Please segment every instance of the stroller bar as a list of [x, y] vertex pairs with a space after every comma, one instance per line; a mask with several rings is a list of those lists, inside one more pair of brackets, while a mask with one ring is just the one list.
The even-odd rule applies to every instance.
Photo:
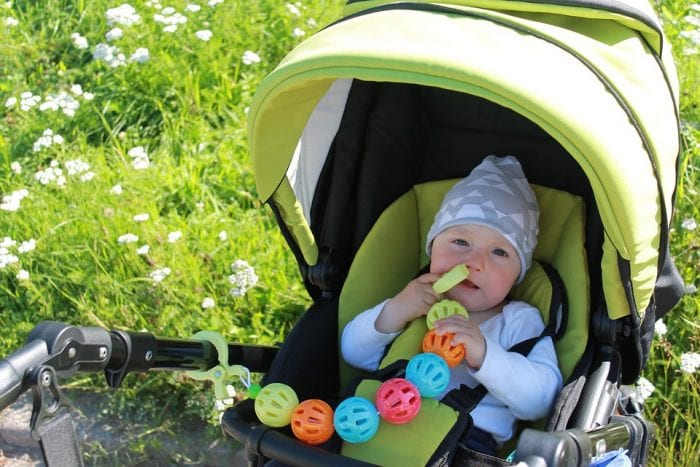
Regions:
[[590, 465], [591, 461], [607, 453], [623, 449], [634, 465], [644, 464], [646, 460], [646, 452], [643, 448], [649, 441], [652, 433], [646, 423], [634, 416], [614, 416], [610, 423], [602, 427], [588, 431], [576, 429], [571, 429], [561, 432], [544, 432], [533, 429], [525, 429], [519, 439], [516, 449], [516, 461], [521, 461], [530, 466], [543, 465], [554, 467], [573, 465]]
[[224, 432], [229, 436], [241, 442], [244, 446], [246, 459], [250, 467], [261, 465], [265, 459], [273, 459], [279, 461], [285, 465], [309, 467], [323, 467], [331, 465], [335, 467], [369, 467], [373, 465], [365, 462], [347, 457], [306, 444], [258, 422], [253, 407], [253, 401], [248, 399], [227, 410], [224, 414], [221, 422]]

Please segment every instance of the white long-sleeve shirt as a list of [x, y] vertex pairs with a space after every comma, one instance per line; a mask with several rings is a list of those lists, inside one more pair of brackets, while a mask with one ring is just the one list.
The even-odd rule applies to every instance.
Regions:
[[[527, 356], [507, 351], [512, 346], [530, 338], [539, 336], [545, 327], [538, 310], [524, 302], [514, 301], [505, 305], [502, 312], [481, 323], [479, 327], [486, 340], [486, 355], [480, 370], [471, 369], [464, 361], [451, 369], [451, 378], [447, 389], [439, 398], [449, 391], [463, 384], [473, 388], [480, 384], [484, 385], [488, 393], [471, 413], [476, 427], [489, 432], [500, 445], [513, 436], [517, 419], [537, 420], [549, 414], [554, 400], [562, 386], [562, 380], [553, 343], [550, 337], [541, 338]], [[352, 366], [369, 371], [377, 370], [387, 345], [400, 333], [381, 333], [376, 330], [374, 324], [386, 301], [355, 317], [343, 330], [341, 341], [341, 352], [344, 359]]]

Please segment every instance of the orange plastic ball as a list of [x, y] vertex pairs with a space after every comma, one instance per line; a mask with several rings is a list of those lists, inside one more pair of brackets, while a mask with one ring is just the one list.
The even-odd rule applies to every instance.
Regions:
[[291, 427], [294, 434], [300, 440], [313, 445], [320, 444], [328, 440], [334, 434], [334, 416], [333, 409], [327, 403], [322, 400], [316, 399], [303, 400], [294, 410], [291, 417]]
[[454, 346], [451, 344], [454, 334], [452, 333], [447, 333], [443, 335], [438, 335], [435, 330], [430, 330], [425, 336], [422, 343], [423, 352], [431, 352], [443, 358], [449, 367], [457, 366], [466, 356], [466, 350], [462, 344], [458, 344]]

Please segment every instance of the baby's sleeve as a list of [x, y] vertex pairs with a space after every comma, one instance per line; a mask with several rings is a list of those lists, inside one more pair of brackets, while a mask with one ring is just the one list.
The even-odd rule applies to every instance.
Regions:
[[377, 369], [384, 353], [385, 347], [400, 333], [381, 333], [375, 329], [375, 322], [379, 314], [388, 300], [387, 300], [361, 313], [348, 323], [343, 330], [341, 338], [341, 353], [344, 360], [349, 364], [357, 368], [369, 371], [373, 371]]

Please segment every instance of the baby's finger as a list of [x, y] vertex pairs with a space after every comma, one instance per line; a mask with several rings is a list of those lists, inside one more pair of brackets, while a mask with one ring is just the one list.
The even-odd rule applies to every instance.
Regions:
[[432, 289], [432, 284], [437, 281], [440, 277], [438, 274], [428, 272], [417, 277], [416, 279], [420, 282], [424, 284], [430, 284]]

